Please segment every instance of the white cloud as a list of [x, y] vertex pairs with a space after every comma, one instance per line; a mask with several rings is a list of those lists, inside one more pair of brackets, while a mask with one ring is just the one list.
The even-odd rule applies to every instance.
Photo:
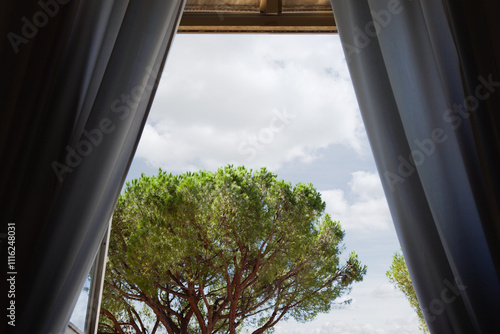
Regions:
[[365, 323], [361, 322], [357, 319], [349, 319], [349, 321], [328, 321], [324, 322], [320, 325], [316, 324], [313, 326], [308, 327], [308, 324], [292, 326], [277, 324], [275, 334], [333, 334], [337, 333], [346, 334], [419, 334], [416, 316], [410, 316], [412, 317], [390, 319], [381, 324]]
[[367, 201], [376, 198], [384, 197], [383, 189], [381, 185], [380, 179], [377, 173], [371, 172], [358, 171], [351, 174], [353, 175], [352, 179], [349, 183], [350, 189], [353, 194], [357, 200], [363, 201]]
[[352, 174], [352, 178], [348, 185], [349, 189], [347, 193], [340, 189], [327, 190], [321, 191], [323, 200], [327, 203], [326, 212], [330, 213], [334, 219], [340, 220], [343, 227], [347, 230], [359, 230], [368, 231], [388, 229], [391, 225], [391, 217], [378, 174], [374, 172], [357, 171]]
[[[168, 170], [182, 171], [195, 167], [213, 169], [231, 163], [255, 167], [266, 166], [273, 170], [294, 159], [308, 164], [318, 158], [318, 150], [333, 145], [344, 145], [363, 155], [369, 152], [363, 127], [350, 79], [337, 36], [262, 36], [178, 35], [167, 63], [167, 71], [163, 76], [150, 116], [136, 155], [145, 159], [154, 167], [161, 166]], [[276, 119], [276, 112], [293, 115], [288, 120]]]
[[392, 298], [396, 297], [398, 298], [404, 295], [391, 284], [387, 283], [386, 284], [382, 284], [375, 288], [372, 292], [373, 297], [378, 298]]

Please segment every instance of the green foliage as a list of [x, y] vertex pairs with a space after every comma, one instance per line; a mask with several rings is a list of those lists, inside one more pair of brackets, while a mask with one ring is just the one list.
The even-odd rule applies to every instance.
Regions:
[[[153, 177], [143, 175], [129, 184], [119, 199], [113, 218], [102, 310], [114, 315], [116, 323], [131, 324], [139, 334], [147, 332], [146, 324], [158, 321], [171, 333], [238, 333], [245, 325], [257, 328], [253, 333], [269, 332], [279, 320], [291, 317], [299, 321], [312, 320], [319, 312], [328, 312], [334, 300], [348, 292], [353, 282], [361, 281], [366, 270], [353, 252], [343, 264], [340, 259], [344, 232], [339, 223], [324, 214], [325, 206], [318, 191], [310, 184], [297, 184], [294, 188], [289, 183], [279, 180], [264, 168], [256, 172], [240, 167], [227, 166], [215, 172], [204, 171], [174, 175], [161, 171]], [[150, 310], [149, 320], [138, 321], [130, 310], [140, 303]], [[109, 315], [101, 317], [101, 331], [112, 327], [113, 319]]]
[[386, 276], [388, 277], [389, 281], [395, 285], [395, 287], [402, 291], [405, 296], [409, 302], [411, 306], [417, 314], [419, 319], [419, 329], [425, 333], [429, 333], [426, 323], [417, 298], [408, 270], [405, 260], [402, 254], [396, 252], [393, 257], [393, 261], [391, 265], [390, 270], [386, 272]]

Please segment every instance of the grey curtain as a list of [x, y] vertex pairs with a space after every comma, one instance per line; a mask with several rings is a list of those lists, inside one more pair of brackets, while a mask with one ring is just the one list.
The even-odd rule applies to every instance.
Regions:
[[363, 118], [395, 226], [416, 292], [427, 323], [432, 333], [500, 333], [500, 121], [500, 1], [377, 0], [365, 1], [331, 0], [341, 39]]
[[7, 287], [16, 293], [7, 299], [7, 291], [2, 290], [1, 307], [4, 311], [14, 302], [15, 308], [15, 328], [7, 323], [12, 319], [3, 315], [2, 328], [14, 333], [63, 333], [105, 231], [139, 140], [184, 4], [184, 0], [126, 1], [71, 0], [24, 1], [8, 0], [1, 3], [0, 83], [1, 87], [0, 144], [1, 159], [0, 164], [1, 242], [2, 254], [6, 256], [8, 231], [15, 230], [15, 259], [5, 279], [13, 277], [16, 285]]

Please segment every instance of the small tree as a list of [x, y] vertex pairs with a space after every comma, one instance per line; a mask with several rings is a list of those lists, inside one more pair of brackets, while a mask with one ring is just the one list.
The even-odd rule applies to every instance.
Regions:
[[408, 270], [405, 260], [402, 254], [396, 252], [393, 257], [393, 261], [391, 265], [390, 270], [385, 273], [391, 283], [393, 283], [395, 287], [402, 291], [406, 298], [409, 302], [411, 306], [417, 314], [419, 321], [419, 329], [425, 333], [429, 333], [426, 323], [417, 298]]
[[[294, 187], [263, 169], [254, 173], [243, 168], [229, 166], [214, 173], [203, 171], [175, 176], [161, 171], [156, 177], [142, 176], [128, 184], [124, 193], [120, 196], [113, 218], [99, 330], [100, 333], [126, 333], [125, 329], [138, 333], [154, 333], [161, 323], [168, 333], [238, 333], [245, 325], [254, 328], [253, 334], [269, 332], [280, 320], [292, 317], [299, 321], [311, 320], [320, 312], [329, 312], [334, 301], [349, 291], [353, 282], [362, 280], [366, 270], [353, 252], [343, 264], [340, 259], [344, 234], [339, 223], [324, 214], [325, 204], [312, 185], [299, 184]], [[154, 326], [150, 332], [147, 325]]]

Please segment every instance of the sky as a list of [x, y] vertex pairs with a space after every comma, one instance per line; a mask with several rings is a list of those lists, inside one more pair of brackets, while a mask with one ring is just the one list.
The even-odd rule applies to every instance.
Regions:
[[369, 270], [362, 283], [355, 284], [349, 297], [353, 300], [349, 306], [320, 315], [313, 321], [301, 324], [290, 321], [278, 323], [275, 334], [326, 334], [333, 333], [394, 334], [419, 333], [417, 317], [402, 294], [389, 283], [385, 275], [391, 264], [393, 254], [400, 249], [387, 204], [366, 135], [338, 35], [201, 35], [179, 34], [175, 38], [143, 133], [127, 179], [139, 177], [141, 173], [156, 175], [159, 168], [175, 174], [204, 169], [213, 171], [228, 164], [255, 169], [265, 168], [277, 174], [278, 178], [293, 183], [311, 183], [321, 192], [328, 213], [343, 226], [346, 232], [345, 243], [345, 255], [354, 250]]

